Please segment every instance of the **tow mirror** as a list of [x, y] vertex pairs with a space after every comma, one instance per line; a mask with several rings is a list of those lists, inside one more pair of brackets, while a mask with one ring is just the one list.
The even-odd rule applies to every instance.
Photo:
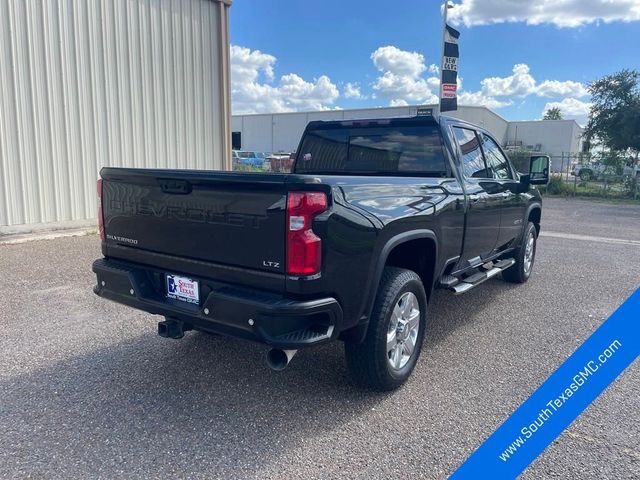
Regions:
[[550, 168], [550, 157], [546, 155], [535, 155], [530, 157], [529, 182], [532, 185], [548, 185], [550, 178], [549, 172]]

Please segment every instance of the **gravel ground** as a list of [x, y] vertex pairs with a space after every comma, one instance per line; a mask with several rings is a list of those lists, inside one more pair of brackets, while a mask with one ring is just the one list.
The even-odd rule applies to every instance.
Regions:
[[[3, 367], [0, 371], [0, 477], [5, 478], [359, 478], [443, 478], [450, 474], [579, 344], [639, 286], [640, 247], [541, 236], [534, 275], [526, 286], [514, 286], [495, 279], [461, 297], [438, 291], [431, 306], [430, 328], [419, 364], [409, 384], [392, 394], [372, 394], [350, 385], [340, 343], [300, 352], [286, 371], [274, 374], [265, 366], [263, 346], [191, 332], [181, 341], [162, 339], [155, 334], [157, 318], [97, 298], [91, 291], [94, 281], [89, 265], [100, 254], [96, 236], [86, 236], [0, 246], [0, 361]], [[640, 374], [637, 361], [525, 471], [523, 478], [640, 478]], [[551, 199], [546, 201], [542, 228], [549, 231], [640, 240], [640, 208]]]

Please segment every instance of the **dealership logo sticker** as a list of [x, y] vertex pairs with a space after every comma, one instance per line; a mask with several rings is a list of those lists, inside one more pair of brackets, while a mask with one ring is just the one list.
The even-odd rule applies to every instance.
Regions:
[[188, 303], [195, 304], [199, 303], [199, 286], [198, 282], [188, 278], [175, 275], [167, 275], [166, 279], [167, 283], [167, 297], [171, 299], [177, 300]]
[[492, 479], [510, 479], [516, 477], [546, 448], [637, 358], [640, 353], [640, 288], [624, 303], [500, 426], [452, 475], [452, 479], [482, 478], [490, 471]]

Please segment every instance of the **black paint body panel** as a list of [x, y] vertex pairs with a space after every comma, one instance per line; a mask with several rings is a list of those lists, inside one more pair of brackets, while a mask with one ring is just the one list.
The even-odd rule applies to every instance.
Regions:
[[[460, 172], [460, 153], [451, 133], [451, 125], [470, 125], [444, 117], [439, 119], [450, 173], [449, 177], [435, 178], [417, 176], [273, 174], [107, 168], [102, 170], [104, 216], [107, 239], [103, 244], [104, 260], [143, 271], [182, 274], [233, 289], [244, 289], [302, 304], [319, 299], [332, 299], [341, 313], [331, 337], [367, 321], [371, 309], [384, 263], [392, 248], [417, 237], [428, 239], [435, 250], [433, 270], [434, 287], [443, 272], [462, 272], [470, 268], [469, 259], [494, 257], [518, 245], [520, 233], [532, 208], [541, 208], [540, 194], [534, 189], [522, 189], [518, 180], [502, 181], [464, 179]], [[322, 240], [322, 269], [319, 275], [298, 278], [286, 275], [286, 195], [292, 191], [323, 191], [328, 195], [329, 209], [315, 218], [312, 229]], [[172, 304], [149, 308], [128, 297], [125, 301], [97, 285], [96, 294], [154, 313], [172, 316]], [[412, 119], [385, 120], [386, 124], [436, 122], [432, 117]], [[193, 320], [199, 324], [208, 320], [201, 311], [193, 312]], [[164, 302], [160, 285], [153, 294], [157, 302]], [[241, 336], [264, 341], [264, 337], [253, 333]], [[174, 315], [185, 319], [185, 312], [177, 311]], [[480, 198], [470, 202], [470, 194]], [[235, 334], [233, 329], [224, 333]]]

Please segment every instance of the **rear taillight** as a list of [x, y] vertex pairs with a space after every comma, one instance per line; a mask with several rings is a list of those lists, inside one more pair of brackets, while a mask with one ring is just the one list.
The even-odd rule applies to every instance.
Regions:
[[102, 202], [103, 186], [103, 180], [98, 178], [97, 183], [98, 217], [98, 231], [101, 241], [105, 241], [105, 234], [104, 223]]
[[319, 192], [289, 192], [287, 202], [287, 273], [294, 275], [312, 275], [318, 273], [321, 268], [321, 240], [312, 230], [313, 217], [327, 209], [327, 197], [325, 193]]

